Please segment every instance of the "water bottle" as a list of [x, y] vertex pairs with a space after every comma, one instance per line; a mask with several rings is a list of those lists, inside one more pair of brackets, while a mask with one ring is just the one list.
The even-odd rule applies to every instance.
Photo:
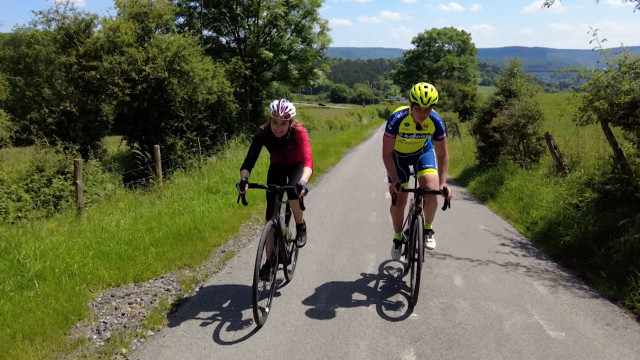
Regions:
[[283, 235], [286, 235], [286, 227], [284, 214], [283, 216], [281, 213], [280, 218], [280, 222], [281, 230]]

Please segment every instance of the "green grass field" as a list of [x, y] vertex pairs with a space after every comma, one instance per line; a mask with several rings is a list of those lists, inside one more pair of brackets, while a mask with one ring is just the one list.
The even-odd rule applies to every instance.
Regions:
[[[10, 359], [50, 359], [61, 353], [70, 353], [77, 345], [66, 340], [73, 326], [89, 315], [88, 304], [101, 290], [147, 280], [171, 272], [200, 265], [230, 237], [236, 234], [243, 221], [253, 218], [264, 210], [264, 197], [253, 198], [248, 207], [237, 206], [234, 184], [238, 180], [239, 168], [247, 150], [247, 141], [232, 141], [228, 150], [210, 159], [201, 169], [185, 174], [177, 174], [159, 190], [143, 192], [132, 192], [121, 189], [113, 193], [107, 201], [93, 206], [81, 216], [69, 211], [49, 219], [31, 222], [16, 226], [0, 226], [0, 324], [0, 357]], [[362, 142], [382, 121], [374, 109], [311, 109], [300, 108], [300, 118], [308, 126], [314, 154], [315, 166], [314, 180], [337, 162], [348, 149]], [[269, 153], [263, 150], [251, 180], [265, 179]]]

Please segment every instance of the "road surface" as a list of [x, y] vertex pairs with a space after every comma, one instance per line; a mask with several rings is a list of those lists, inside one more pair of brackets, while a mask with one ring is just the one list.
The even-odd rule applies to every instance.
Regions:
[[413, 312], [408, 312], [405, 283], [397, 274], [401, 264], [389, 260], [392, 234], [385, 171], [381, 159], [382, 126], [370, 139], [348, 153], [339, 164], [315, 183], [306, 201], [309, 240], [301, 251], [295, 278], [276, 292], [271, 313], [266, 324], [259, 330], [252, 321], [251, 284], [257, 239], [250, 243], [170, 318], [169, 325], [137, 348], [129, 358], [138, 360], [191, 359], [497, 359], [640, 359], [640, 324], [540, 252], [512, 227], [453, 182], [454, 197], [451, 209], [437, 212], [435, 225], [437, 248], [426, 258], [419, 301]]

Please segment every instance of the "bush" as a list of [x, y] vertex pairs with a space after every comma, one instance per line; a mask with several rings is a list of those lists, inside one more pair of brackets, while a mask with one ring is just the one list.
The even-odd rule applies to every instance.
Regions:
[[531, 77], [524, 72], [520, 61], [514, 60], [501, 73], [497, 83], [497, 90], [481, 107], [471, 126], [471, 132], [476, 142], [478, 163], [494, 166], [502, 156], [524, 166], [528, 166], [539, 161], [544, 151], [543, 138], [540, 131], [544, 119], [543, 114], [537, 102], [531, 99], [540, 91], [538, 87]]

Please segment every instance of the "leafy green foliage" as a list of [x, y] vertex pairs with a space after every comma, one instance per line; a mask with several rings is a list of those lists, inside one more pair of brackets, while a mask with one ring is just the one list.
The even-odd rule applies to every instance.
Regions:
[[10, 121], [9, 115], [2, 109], [2, 105], [8, 94], [8, 90], [6, 78], [4, 74], [0, 72], [0, 149], [11, 145], [13, 138], [13, 127]]
[[438, 105], [448, 111], [464, 113], [467, 118], [469, 110], [473, 108], [474, 95], [479, 79], [478, 65], [476, 58], [477, 50], [471, 39], [471, 35], [463, 30], [448, 27], [439, 29], [435, 28], [422, 32], [412, 39], [412, 43], [416, 48], [404, 52], [403, 61], [391, 75], [394, 82], [407, 90], [415, 83], [423, 81], [431, 83], [438, 89], [440, 97]]
[[168, 1], [128, 1], [122, 0], [115, 3], [120, 7], [119, 18], [112, 20], [106, 20], [95, 38], [96, 48], [106, 55], [102, 72], [105, 79], [109, 79], [114, 100], [113, 110], [115, 131], [123, 136], [129, 145], [142, 153], [153, 154], [153, 145], [160, 145], [163, 155], [163, 169], [178, 169], [195, 150], [199, 143], [206, 150], [216, 149], [226, 134], [233, 134], [235, 130], [233, 125], [236, 108], [230, 84], [226, 79], [225, 69], [203, 54], [194, 37], [175, 33], [173, 22], [177, 7]]
[[7, 76], [10, 90], [5, 109], [12, 117], [15, 128], [15, 140], [18, 145], [31, 145], [37, 140], [46, 139], [50, 144], [67, 143], [77, 144], [83, 157], [88, 158], [91, 152], [100, 151], [100, 141], [107, 133], [111, 124], [105, 108], [105, 94], [102, 80], [97, 75], [100, 59], [100, 55], [90, 51], [88, 45], [97, 25], [97, 16], [76, 11], [74, 8], [58, 7], [38, 12], [32, 26], [18, 29], [0, 40], [0, 63]]
[[501, 74], [497, 81], [497, 90], [481, 107], [472, 124], [471, 132], [476, 142], [477, 152], [477, 159], [481, 164], [496, 165], [501, 155], [524, 166], [528, 166], [539, 161], [544, 151], [544, 146], [541, 131], [541, 127], [544, 117], [537, 102], [532, 98], [540, 91], [530, 76], [524, 73], [519, 60], [514, 60]]
[[[384, 77], [385, 74], [389, 74], [391, 71], [395, 70], [400, 62], [400, 59], [348, 59], [328, 58], [323, 61], [331, 68], [327, 75], [328, 79], [337, 84], [343, 84], [352, 87], [357, 83], [368, 83], [377, 84], [379, 79]], [[375, 86], [381, 90], [385, 89]]]
[[180, 9], [180, 27], [182, 31], [197, 34], [207, 54], [228, 64], [229, 79], [232, 79], [236, 98], [241, 107], [239, 123], [249, 127], [263, 122], [265, 91], [271, 82], [276, 81], [294, 87], [310, 84], [319, 79], [320, 75], [314, 65], [317, 60], [321, 59], [330, 42], [327, 21], [320, 17], [319, 10], [323, 2], [319, 0], [293, 0], [243, 1], [221, 0], [196, 1], [191, 0], [175, 0]]
[[622, 51], [616, 57], [609, 59], [607, 68], [593, 71], [587, 83], [582, 86], [581, 104], [576, 115], [576, 122], [582, 125], [601, 122], [605, 122], [622, 129], [630, 142], [634, 145], [635, 149], [640, 151], [640, 57], [628, 51]]
[[332, 86], [329, 92], [329, 101], [335, 103], [348, 103], [350, 99], [351, 95], [351, 91], [346, 85], [342, 84], [337, 84]]

